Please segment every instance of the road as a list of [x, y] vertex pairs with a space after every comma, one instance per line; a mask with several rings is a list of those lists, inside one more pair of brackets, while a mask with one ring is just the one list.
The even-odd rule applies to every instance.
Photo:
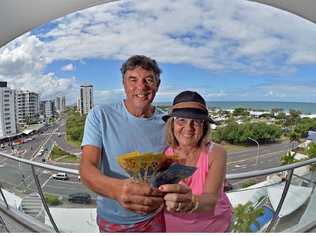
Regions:
[[240, 152], [229, 153], [227, 159], [227, 173], [235, 173], [246, 172], [256, 170], [265, 169], [281, 165], [280, 164], [280, 157], [285, 154], [289, 149], [289, 141], [284, 142], [275, 144], [265, 145], [260, 145], [259, 152], [258, 164], [256, 167], [257, 151], [257, 147], [252, 147]]
[[[35, 134], [28, 137], [29, 141], [25, 143], [14, 146], [13, 149], [7, 145], [3, 148], [0, 151], [14, 155], [22, 158], [39, 162], [43, 162], [43, 158], [47, 162], [48, 149], [56, 142], [68, 151], [78, 154], [80, 150], [68, 145], [65, 140], [65, 120], [61, 118], [58, 122], [46, 128], [38, 134]], [[23, 195], [23, 193], [37, 192], [30, 166], [9, 160], [0, 156], [0, 180], [4, 187], [14, 192], [19, 193], [19, 195]], [[36, 170], [39, 180], [44, 192], [54, 193], [66, 197], [71, 193], [82, 192], [89, 192], [93, 198], [97, 196], [79, 182], [77, 176], [69, 176], [69, 180], [65, 181], [52, 179], [52, 175], [56, 172], [53, 172], [37, 168]], [[57, 164], [60, 166], [69, 168], [78, 169], [78, 164], [66, 165], [68, 164]], [[43, 155], [37, 155], [40, 149], [44, 150]]]
[[[54, 124], [48, 127], [42, 133], [33, 135], [30, 141], [17, 147], [16, 146], [12, 153], [10, 146], [0, 150], [17, 156], [16, 152], [23, 158], [40, 162], [45, 159], [47, 163], [47, 157], [48, 151], [54, 142], [58, 143], [63, 149], [78, 154], [80, 150], [73, 147], [66, 143], [65, 138], [65, 119], [63, 118]], [[258, 169], [264, 169], [274, 167], [280, 165], [280, 156], [286, 153], [289, 147], [289, 143], [287, 142], [269, 145], [260, 145], [260, 150], [258, 164], [256, 167], [257, 147], [251, 147], [239, 152], [228, 153], [227, 173], [237, 173], [250, 171]], [[5, 159], [0, 156], [0, 177], [1, 181], [5, 187], [15, 192], [27, 192], [36, 191], [30, 166], [29, 166]], [[94, 198], [95, 195], [78, 181], [77, 176], [70, 176], [70, 179], [66, 181], [54, 180], [52, 177], [53, 172], [41, 169], [36, 169], [37, 173], [44, 192], [54, 193], [65, 197], [72, 193], [79, 192], [89, 192]], [[59, 164], [57, 165], [69, 168], [78, 169], [78, 165], [73, 165]], [[43, 154], [39, 156], [38, 153], [40, 149], [45, 150]]]

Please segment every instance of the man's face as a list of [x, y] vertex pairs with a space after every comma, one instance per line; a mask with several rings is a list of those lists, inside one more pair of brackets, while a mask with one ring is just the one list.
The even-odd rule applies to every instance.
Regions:
[[123, 82], [126, 95], [126, 103], [129, 109], [134, 110], [140, 110], [149, 109], [152, 102], [159, 87], [159, 83], [156, 79], [153, 71], [149, 70], [146, 70], [141, 67], [137, 67], [131, 70], [127, 70], [124, 76]]

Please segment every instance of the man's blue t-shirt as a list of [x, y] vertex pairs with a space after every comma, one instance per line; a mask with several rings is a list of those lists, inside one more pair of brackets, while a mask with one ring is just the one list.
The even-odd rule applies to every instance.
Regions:
[[[161, 118], [163, 114], [156, 109], [154, 115], [149, 118], [138, 118], [130, 114], [127, 110], [123, 101], [121, 103], [108, 105], [97, 106], [92, 109], [89, 113], [86, 120], [83, 139], [81, 146], [88, 145], [96, 146], [102, 150], [101, 168], [101, 172], [108, 176], [118, 178], [127, 178], [128, 174], [120, 167], [117, 161], [117, 157], [123, 154], [134, 151], [145, 152], [162, 152], [165, 147], [164, 130], [164, 123]], [[111, 223], [120, 224], [131, 224], [143, 221], [150, 217], [153, 214], [142, 215], [135, 213], [124, 208], [115, 200], [102, 196], [98, 196], [97, 201], [97, 214]]]

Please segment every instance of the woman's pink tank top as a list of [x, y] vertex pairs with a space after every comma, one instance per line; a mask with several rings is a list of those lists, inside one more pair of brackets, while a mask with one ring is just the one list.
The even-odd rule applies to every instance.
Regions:
[[[166, 226], [166, 232], [226, 232], [231, 224], [232, 214], [232, 208], [229, 200], [227, 196], [224, 192], [222, 186], [216, 207], [214, 212], [182, 213], [173, 213], [169, 212], [165, 209], [164, 213]], [[192, 190], [192, 193], [196, 195], [201, 195], [203, 192], [205, 183], [209, 168], [208, 161], [209, 161], [208, 152], [202, 152], [197, 163], [197, 169], [195, 172], [186, 182]], [[173, 155], [173, 149], [170, 147], [168, 147], [165, 152], [166, 155]], [[209, 147], [209, 152], [214, 147], [212, 142]]]

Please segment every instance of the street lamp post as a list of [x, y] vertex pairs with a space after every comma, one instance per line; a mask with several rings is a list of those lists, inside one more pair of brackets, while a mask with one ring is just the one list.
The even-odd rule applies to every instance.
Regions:
[[256, 164], [256, 168], [258, 166], [259, 156], [259, 145], [258, 141], [249, 137], [246, 137], [257, 144], [257, 153]]

